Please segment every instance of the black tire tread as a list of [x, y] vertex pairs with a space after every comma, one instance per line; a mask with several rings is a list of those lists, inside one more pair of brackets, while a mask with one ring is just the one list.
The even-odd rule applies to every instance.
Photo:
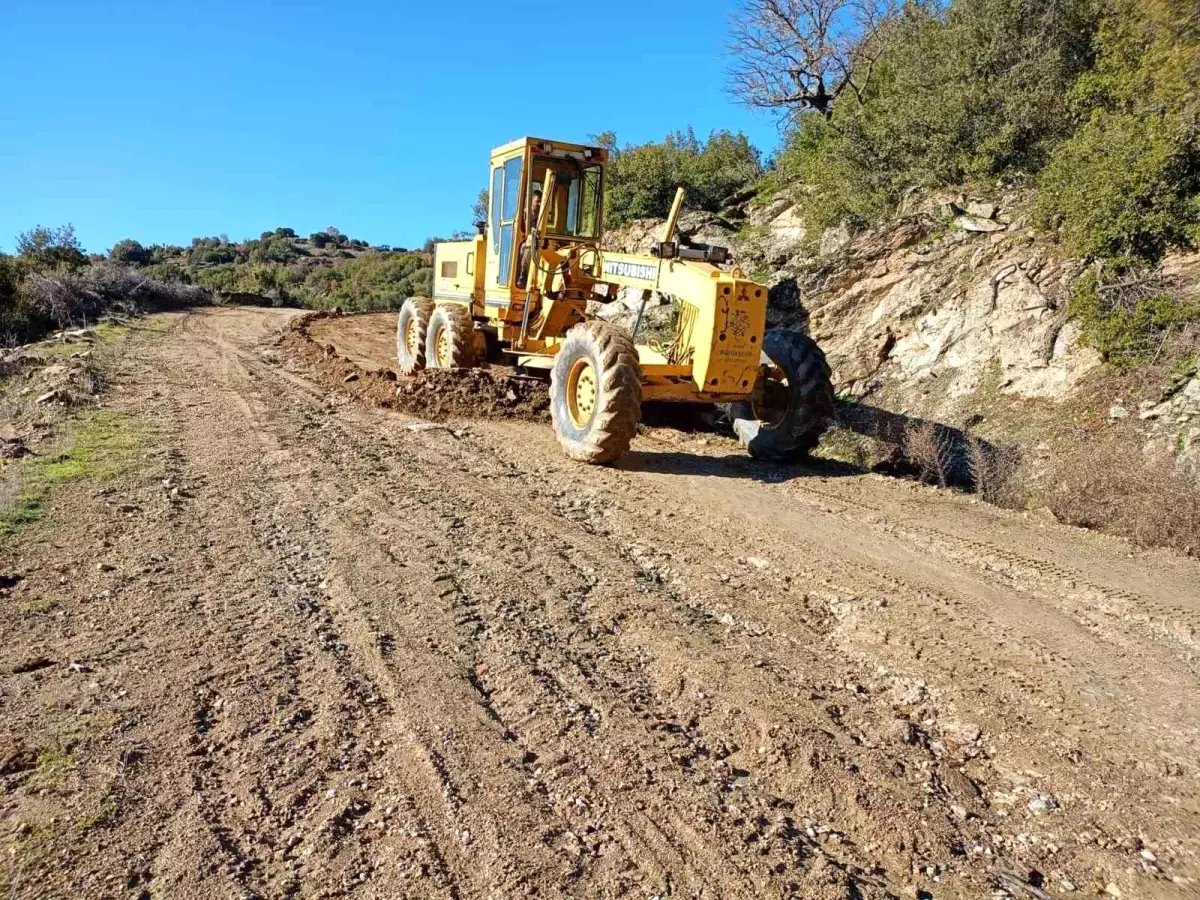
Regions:
[[[397, 318], [397, 357], [401, 374], [411, 375], [426, 367], [426, 339], [429, 322], [436, 306], [431, 299], [422, 297], [409, 297], [403, 304]], [[415, 357], [409, 354], [404, 338], [405, 323], [411, 316], [416, 316], [422, 335]]]
[[439, 368], [436, 358], [435, 345], [436, 335], [439, 327], [445, 329], [450, 338], [451, 362], [450, 368], [471, 368], [475, 363], [475, 348], [474, 325], [469, 309], [462, 304], [444, 304], [436, 307], [431, 315], [426, 333], [425, 357], [429, 368]]
[[573, 459], [595, 464], [613, 462], [628, 450], [640, 422], [642, 389], [640, 364], [635, 346], [627, 333], [617, 327], [603, 321], [593, 320], [578, 324], [572, 328], [559, 351], [559, 359], [574, 359], [586, 354], [594, 357], [601, 389], [596, 410], [586, 435], [581, 440], [566, 434], [559, 424], [559, 411], [566, 408], [564, 393], [566, 386], [557, 364], [551, 372], [551, 408], [557, 437], [566, 454]]
[[822, 350], [810, 336], [797, 332], [778, 330], [766, 333], [763, 342], [763, 355], [787, 373], [789, 393], [788, 411], [781, 422], [774, 426], [754, 420], [751, 405], [745, 401], [731, 404], [731, 411], [737, 436], [753, 457], [767, 461], [792, 462], [804, 457], [814, 449], [833, 419], [835, 400], [830, 369]]

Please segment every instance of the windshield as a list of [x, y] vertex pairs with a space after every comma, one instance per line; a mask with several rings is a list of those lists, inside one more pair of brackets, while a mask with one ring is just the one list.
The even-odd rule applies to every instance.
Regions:
[[535, 162], [536, 179], [531, 186], [532, 191], [541, 194], [549, 171], [555, 171], [554, 197], [541, 199], [548, 207], [547, 234], [579, 238], [595, 238], [599, 235], [602, 191], [602, 167], [596, 164], [585, 165], [569, 160], [539, 158]]

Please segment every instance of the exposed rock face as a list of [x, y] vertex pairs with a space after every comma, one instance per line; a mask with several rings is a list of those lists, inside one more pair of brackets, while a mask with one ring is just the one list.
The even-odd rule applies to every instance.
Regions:
[[884, 376], [914, 385], [940, 378], [948, 397], [961, 397], [979, 389], [992, 372], [998, 369], [1001, 391], [1027, 397], [1063, 398], [1100, 360], [1096, 352], [1077, 347], [1077, 332], [1065, 319], [1061, 268], [1042, 271], [1040, 259], [1026, 248], [972, 247], [968, 241], [942, 251], [922, 252], [877, 246], [827, 290], [808, 299], [811, 331], [830, 355], [839, 379], [850, 391], [862, 391], [867, 380]]
[[1194, 364], [1191, 371], [1181, 373], [1167, 388], [1159, 402], [1146, 401], [1138, 413], [1147, 437], [1144, 452], [1149, 458], [1168, 453], [1176, 455], [1178, 470], [1200, 480], [1200, 378]]
[[817, 257], [804, 255], [804, 235], [794, 208], [775, 203], [763, 208], [771, 217], [749, 253], [770, 266], [772, 253], [762, 249], [790, 246], [791, 255], [772, 275], [772, 323], [789, 327], [805, 324], [826, 350], [841, 388], [856, 395], [869, 391], [881, 381], [924, 394], [935, 381], [941, 397], [965, 398], [996, 378], [999, 391], [1025, 397], [1063, 399], [1101, 362], [1097, 353], [1078, 346], [1078, 330], [1065, 319], [1065, 296], [1079, 267], [1070, 261], [1047, 262], [1046, 253], [1026, 232], [1003, 221], [995, 204], [979, 202], [945, 204], [943, 215], [961, 227], [965, 218], [980, 227], [939, 228], [939, 220], [927, 212], [914, 214], [891, 225], [853, 238], [842, 229], [825, 233]]

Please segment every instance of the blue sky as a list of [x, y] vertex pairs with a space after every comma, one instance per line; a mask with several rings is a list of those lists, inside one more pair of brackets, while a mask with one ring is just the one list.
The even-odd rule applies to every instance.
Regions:
[[575, 141], [611, 128], [623, 143], [655, 139], [690, 124], [702, 138], [715, 128], [743, 130], [766, 154], [779, 137], [772, 118], [740, 108], [725, 94], [724, 34], [736, 0], [691, 0], [687, 3], [607, 0], [603, 3], [359, 2], [355, 4], [238, 2], [0, 0], [0, 249], [13, 250], [16, 232], [34, 226], [73, 223], [85, 248], [99, 253], [126, 236], [150, 243], [187, 243], [193, 236], [226, 233], [235, 240], [286, 225], [304, 234], [333, 224], [352, 237], [407, 247], [469, 225], [471, 202], [485, 182], [489, 148], [524, 134]]

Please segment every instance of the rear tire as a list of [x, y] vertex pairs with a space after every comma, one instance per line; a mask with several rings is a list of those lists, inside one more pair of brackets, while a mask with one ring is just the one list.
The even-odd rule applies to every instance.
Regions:
[[627, 333], [604, 321], [588, 321], [572, 328], [558, 351], [552, 371], [550, 391], [552, 420], [560, 444], [570, 458], [593, 464], [609, 463], [621, 457], [628, 449], [640, 421], [642, 375], [636, 349]]
[[774, 330], [764, 334], [762, 355], [764, 363], [772, 364], [782, 370], [787, 382], [786, 386], [773, 382], [758, 386], [770, 396], [778, 397], [778, 404], [767, 410], [746, 401], [732, 403], [730, 409], [735, 434], [754, 458], [776, 462], [792, 462], [804, 458], [818, 443], [833, 418], [834, 398], [830, 370], [822, 351], [811, 337], [794, 331]]
[[427, 298], [412, 297], [406, 300], [400, 310], [397, 323], [397, 355], [400, 371], [407, 376], [426, 368], [426, 335], [429, 322], [434, 310], [434, 302]]
[[425, 355], [427, 367], [433, 369], [469, 368], [474, 364], [476, 343], [474, 323], [467, 307], [457, 304], [436, 306], [430, 318], [426, 336]]

